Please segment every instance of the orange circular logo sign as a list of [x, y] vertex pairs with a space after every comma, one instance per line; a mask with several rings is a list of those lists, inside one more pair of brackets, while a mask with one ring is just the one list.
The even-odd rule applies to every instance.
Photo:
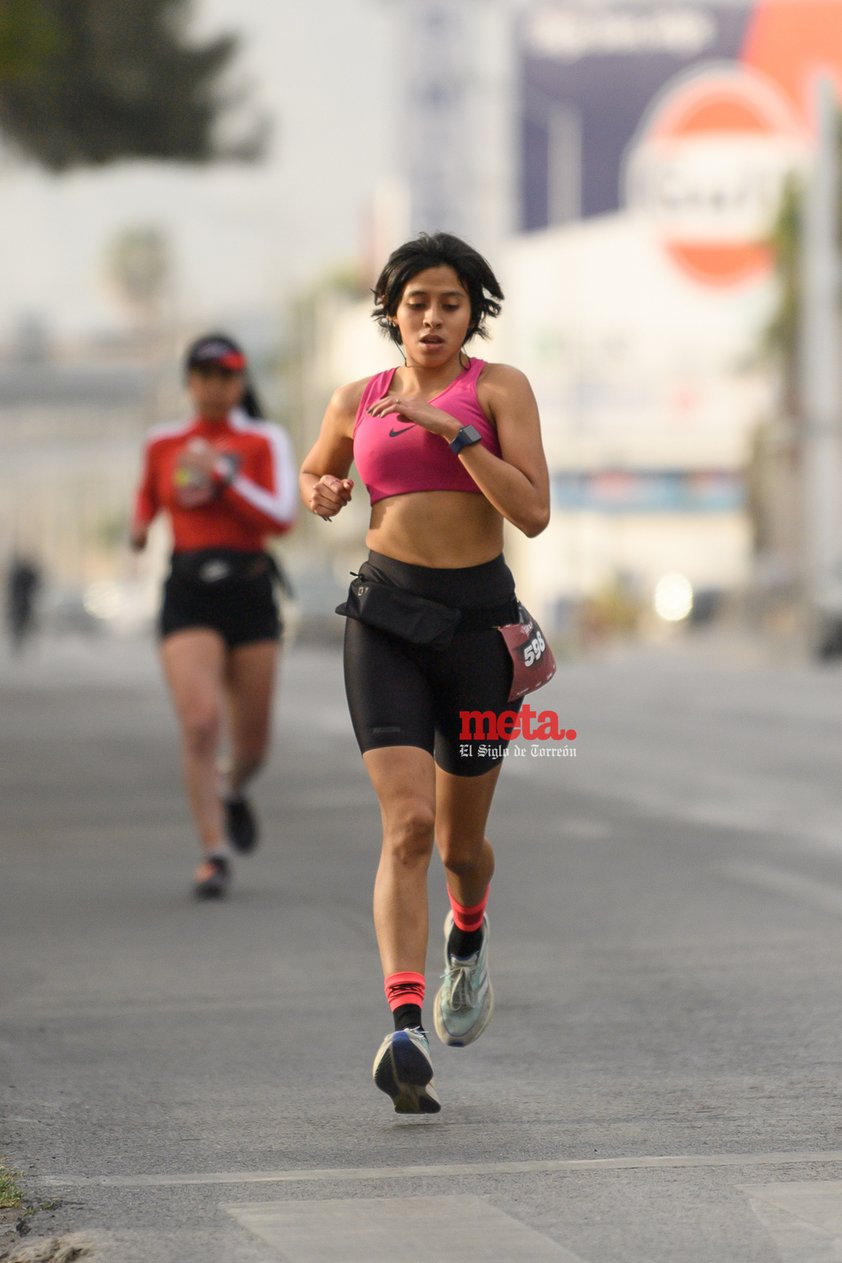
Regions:
[[648, 218], [668, 255], [684, 273], [700, 283], [716, 286], [731, 285], [754, 280], [768, 272], [771, 262], [767, 241], [786, 176], [803, 166], [809, 154], [809, 139], [785, 97], [772, 82], [756, 72], [736, 66], [718, 66], [694, 73], [667, 87], [645, 117], [629, 152], [624, 175], [627, 208]]

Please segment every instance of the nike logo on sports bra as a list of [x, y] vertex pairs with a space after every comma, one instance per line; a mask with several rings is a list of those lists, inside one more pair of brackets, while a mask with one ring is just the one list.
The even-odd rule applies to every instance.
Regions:
[[394, 428], [390, 428], [389, 435], [391, 437], [395, 437], [405, 432], [413, 427], [412, 423], [411, 425], [404, 427], [401, 429], [395, 430]]

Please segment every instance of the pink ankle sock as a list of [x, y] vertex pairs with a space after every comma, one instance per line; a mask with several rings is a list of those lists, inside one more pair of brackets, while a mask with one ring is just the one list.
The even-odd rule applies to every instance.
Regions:
[[425, 980], [424, 975], [411, 971], [404, 971], [390, 974], [384, 979], [384, 988], [388, 1004], [392, 1011], [405, 1004], [417, 1004], [420, 1008], [423, 1004], [425, 990]]
[[482, 900], [474, 906], [466, 907], [458, 903], [448, 890], [448, 895], [453, 915], [454, 924], [459, 929], [466, 932], [476, 931], [481, 928], [485, 911], [488, 903], [490, 887], [488, 887]]

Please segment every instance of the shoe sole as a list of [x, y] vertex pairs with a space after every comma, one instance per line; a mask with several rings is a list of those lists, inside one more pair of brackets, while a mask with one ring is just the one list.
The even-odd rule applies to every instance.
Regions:
[[211, 886], [205, 885], [198, 886], [194, 888], [194, 895], [196, 899], [202, 900], [221, 899], [227, 894], [227, 883], [225, 884], [216, 884]]
[[202, 881], [195, 883], [193, 887], [194, 897], [200, 900], [217, 899], [223, 898], [226, 894], [230, 885], [231, 877], [230, 872], [221, 873], [217, 871]]
[[247, 855], [252, 853], [257, 849], [258, 841], [256, 835], [253, 840], [245, 844], [238, 842], [235, 836], [229, 832], [226, 832], [227, 840], [232, 850], [241, 855]]
[[437, 993], [434, 1002], [434, 1027], [437, 1035], [441, 1042], [447, 1046], [454, 1047], [465, 1047], [480, 1037], [490, 1022], [494, 1009], [494, 1000], [493, 991], [489, 979], [488, 990], [488, 1007], [479, 1022], [462, 1035], [452, 1035], [445, 1026], [441, 1016], [441, 998], [443, 987]]
[[409, 1039], [395, 1041], [390, 1038], [386, 1047], [378, 1052], [373, 1069], [374, 1084], [392, 1099], [396, 1113], [404, 1114], [437, 1113], [442, 1109], [432, 1084], [433, 1072], [428, 1061]]

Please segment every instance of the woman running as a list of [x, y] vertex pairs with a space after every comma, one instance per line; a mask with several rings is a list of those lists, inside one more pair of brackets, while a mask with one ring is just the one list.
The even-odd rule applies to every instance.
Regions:
[[[194, 875], [194, 892], [198, 898], [220, 897], [227, 892], [231, 878], [230, 848], [245, 854], [257, 845], [257, 822], [243, 790], [264, 761], [269, 741], [272, 696], [281, 625], [274, 594], [275, 564], [265, 550], [266, 537], [287, 531], [293, 525], [296, 504], [295, 471], [290, 443], [283, 428], [263, 420], [246, 376], [246, 358], [238, 345], [225, 335], [211, 334], [195, 341], [186, 354], [186, 380], [193, 411], [187, 420], [154, 429], [147, 440], [142, 478], [136, 499], [130, 539], [136, 551], [145, 548], [150, 524], [161, 509], [169, 515], [173, 539], [171, 570], [165, 583], [160, 617], [161, 659], [180, 727], [184, 782], [204, 856]], [[225, 781], [220, 785], [219, 751], [226, 724], [230, 763]]]
[[348, 596], [344, 655], [346, 688], [354, 730], [380, 806], [383, 825], [382, 850], [374, 888], [374, 920], [394, 1030], [383, 1040], [374, 1059], [373, 1078], [401, 1113], [431, 1113], [440, 1110], [422, 1016], [428, 931], [427, 870], [435, 842], [444, 866], [451, 909], [445, 924], [445, 976], [434, 1002], [434, 1029], [446, 1045], [464, 1046], [480, 1036], [492, 1014], [486, 909], [495, 856], [484, 833], [506, 743], [464, 739], [460, 712], [517, 710], [509, 695], [514, 667], [497, 626], [519, 621], [513, 579], [502, 555], [504, 519], [532, 538], [546, 527], [549, 515], [548, 477], [535, 398], [520, 370], [468, 357], [463, 346], [499, 313], [503, 293], [489, 265], [474, 249], [452, 235], [438, 233], [413, 239], [392, 253], [376, 284], [374, 318], [404, 354], [403, 364], [338, 389], [329, 403], [318, 439], [304, 462], [300, 479], [303, 500], [310, 512], [329, 520], [349, 502], [354, 484], [347, 476], [353, 459], [371, 500], [367, 558]]

